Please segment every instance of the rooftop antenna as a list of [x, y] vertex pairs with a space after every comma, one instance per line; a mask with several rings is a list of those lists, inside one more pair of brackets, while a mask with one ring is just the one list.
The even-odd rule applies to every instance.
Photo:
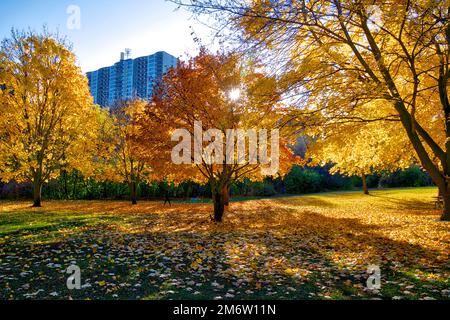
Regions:
[[126, 59], [130, 59], [131, 57], [131, 49], [127, 48], [126, 47], [125, 52]]

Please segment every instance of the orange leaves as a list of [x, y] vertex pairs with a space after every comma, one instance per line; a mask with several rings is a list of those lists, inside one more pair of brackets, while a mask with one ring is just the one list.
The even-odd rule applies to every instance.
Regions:
[[125, 102], [117, 103], [109, 116], [109, 110], [101, 110], [100, 118], [101, 128], [99, 135], [98, 148], [99, 152], [95, 160], [95, 174], [97, 179], [124, 182], [137, 184], [141, 181], [159, 180], [164, 172], [164, 164], [169, 160], [167, 157], [167, 151], [164, 147], [170, 139], [167, 135], [164, 135], [164, 127], [153, 118], [149, 117], [144, 125], [140, 122], [145, 116], [144, 112], [149, 102], [140, 99], [136, 99]]
[[[171, 137], [166, 137], [178, 129], [186, 129], [192, 136], [195, 122], [202, 123], [202, 130], [216, 129], [225, 136], [227, 130], [236, 129], [246, 130], [253, 129], [257, 130], [262, 129], [272, 130], [279, 127], [283, 113], [279, 112], [280, 95], [278, 91], [276, 78], [258, 71], [258, 62], [242, 60], [238, 54], [232, 53], [222, 53], [212, 54], [203, 48], [199, 55], [186, 62], [182, 62], [168, 73], [160, 83], [152, 104], [147, 107], [145, 116], [141, 118], [140, 125], [144, 133], [149, 132], [145, 129], [156, 121], [161, 127], [160, 133], [155, 136], [164, 136], [169, 143], [160, 142], [159, 147], [166, 151], [158, 165], [162, 169], [165, 178], [176, 181], [189, 180], [208, 182], [217, 182], [218, 186], [231, 183], [235, 180], [249, 177], [255, 180], [262, 179], [260, 165], [250, 164], [250, 159], [246, 159], [238, 165], [232, 164], [209, 164], [205, 156], [196, 164], [173, 165], [169, 156], [171, 151], [179, 141], [171, 141]], [[283, 139], [281, 143], [282, 163], [278, 173], [283, 174], [288, 171], [295, 160], [290, 151], [286, 146], [287, 142]], [[234, 90], [240, 90], [239, 99], [230, 99], [229, 93]], [[224, 147], [218, 149], [225, 154], [227, 150], [225, 140], [218, 144]], [[148, 137], [142, 136], [139, 140], [148, 147]], [[207, 145], [207, 141], [201, 140], [203, 150]]]
[[195, 260], [191, 263], [190, 267], [193, 269], [197, 269], [200, 266], [203, 261], [203, 260], [199, 258]]
[[[448, 257], [450, 243], [443, 241], [450, 231], [449, 224], [437, 221], [439, 214], [433, 207], [431, 199], [436, 192], [434, 188], [377, 191], [370, 197], [348, 192], [231, 203], [230, 210], [226, 213], [227, 224], [217, 225], [205, 219], [211, 205], [178, 203], [168, 208], [157, 202], [143, 202], [135, 206], [122, 202], [75, 201], [48, 202], [44, 208], [30, 209], [27, 203], [2, 202], [0, 206], [0, 256], [3, 262], [0, 277], [4, 284], [0, 289], [0, 294], [5, 297], [22, 298], [45, 298], [57, 292], [62, 299], [67, 292], [64, 281], [60, 281], [61, 271], [74, 260], [83, 265], [83, 285], [91, 289], [77, 291], [80, 297], [111, 299], [113, 290], [120, 298], [185, 298], [193, 295], [210, 299], [217, 297], [243, 299], [253, 299], [265, 296], [277, 299], [311, 299], [346, 298], [362, 299], [374, 297], [448, 298]], [[382, 274], [382, 288], [380, 294], [367, 292], [367, 266], [372, 263], [380, 265]], [[38, 295], [33, 295], [45, 283], [52, 283], [52, 287], [44, 286]], [[48, 271], [40, 272], [43, 258]], [[406, 202], [410, 209], [403, 208]]]

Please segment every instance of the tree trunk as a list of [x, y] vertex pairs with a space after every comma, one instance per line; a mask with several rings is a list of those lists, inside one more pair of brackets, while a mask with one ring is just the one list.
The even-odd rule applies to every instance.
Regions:
[[225, 208], [224, 201], [223, 193], [221, 189], [220, 191], [213, 192], [214, 212], [214, 220], [217, 222], [222, 222], [222, 220]]
[[227, 207], [229, 206], [230, 196], [230, 188], [227, 184], [226, 186], [224, 186], [222, 190], [223, 194], [223, 198], [224, 206]]
[[187, 189], [186, 196], [188, 199], [191, 198], [192, 192], [192, 187], [191, 183], [189, 183]]
[[75, 200], [77, 199], [77, 190], [78, 178], [78, 174], [77, 172], [73, 173], [75, 174], [73, 185], [72, 192], [72, 198], [70, 199]]
[[369, 195], [369, 192], [367, 184], [366, 175], [364, 174], [362, 174], [362, 179], [363, 191], [365, 195]]
[[69, 200], [68, 183], [67, 178], [68, 180], [68, 175], [66, 170], [63, 170], [62, 173], [63, 178], [64, 182], [64, 198], [65, 200]]
[[103, 199], [107, 199], [107, 183], [105, 182], [102, 183]]
[[41, 207], [41, 196], [42, 184], [40, 180], [40, 178], [35, 178], [33, 182], [33, 207]]
[[136, 205], [137, 203], [137, 183], [134, 181], [133, 180], [130, 184], [130, 196], [132, 204], [132, 205]]
[[450, 189], [448, 185], [446, 185], [446, 190], [442, 190], [440, 187], [439, 192], [440, 196], [442, 196], [443, 200], [443, 212], [441, 218], [442, 221], [450, 221]]

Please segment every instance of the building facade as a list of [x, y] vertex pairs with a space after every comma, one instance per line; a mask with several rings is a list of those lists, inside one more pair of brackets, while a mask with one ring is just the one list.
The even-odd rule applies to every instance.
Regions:
[[125, 58], [125, 54], [121, 53], [120, 61], [110, 67], [106, 67], [92, 72], [87, 73], [91, 93], [94, 99], [94, 103], [104, 107], [112, 107], [116, 101], [131, 99], [137, 97], [144, 99], [150, 99], [153, 94], [154, 85], [156, 80], [160, 79], [169, 69], [176, 66], [179, 59], [165, 52], [157, 52], [155, 54], [134, 59]]

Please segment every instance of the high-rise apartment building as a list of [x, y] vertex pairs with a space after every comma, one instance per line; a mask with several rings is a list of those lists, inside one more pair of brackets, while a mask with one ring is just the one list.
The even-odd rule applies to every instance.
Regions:
[[153, 95], [154, 81], [160, 79], [167, 70], [176, 66], [178, 59], [175, 57], [165, 52], [158, 52], [152, 55], [142, 57], [134, 59], [130, 59], [128, 50], [127, 55], [121, 52], [120, 61], [112, 66], [103, 68], [92, 72], [87, 72], [91, 93], [94, 98], [94, 103], [104, 107], [109, 106], [113, 106], [114, 102], [120, 100], [127, 100], [136, 97], [148, 99]]

